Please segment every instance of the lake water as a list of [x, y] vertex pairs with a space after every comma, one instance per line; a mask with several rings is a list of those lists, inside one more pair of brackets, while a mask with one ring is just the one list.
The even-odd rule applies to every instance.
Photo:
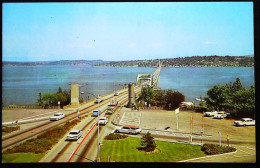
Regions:
[[[125, 84], [130, 82], [135, 83], [137, 75], [140, 73], [153, 73], [156, 68], [114, 67], [99, 67], [77, 66], [2, 66], [2, 104], [5, 105], [11, 104], [22, 105], [36, 104], [37, 98], [39, 92], [46, 93], [50, 92], [53, 93], [57, 91], [59, 86], [66, 90], [70, 89], [70, 83], [78, 83], [82, 84], [80, 91], [86, 92], [80, 96], [86, 99], [95, 97], [92, 95], [86, 93], [98, 94], [103, 95], [114, 91], [114, 86], [117, 90], [123, 88]], [[164, 89], [170, 89], [177, 90], [185, 95], [187, 101], [192, 101], [197, 97], [205, 97], [208, 89], [217, 84], [224, 84], [235, 81], [238, 76], [241, 80], [242, 84], [247, 87], [254, 85], [254, 68], [228, 67], [200, 68], [201, 67], [190, 67], [188, 68], [163, 68], [160, 75], [158, 86]]]

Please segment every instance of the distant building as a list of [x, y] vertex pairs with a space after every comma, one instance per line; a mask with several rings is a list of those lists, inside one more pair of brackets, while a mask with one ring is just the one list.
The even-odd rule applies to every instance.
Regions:
[[194, 107], [194, 103], [192, 102], [182, 102], [181, 104], [181, 108], [180, 106], [181, 110], [192, 110]]

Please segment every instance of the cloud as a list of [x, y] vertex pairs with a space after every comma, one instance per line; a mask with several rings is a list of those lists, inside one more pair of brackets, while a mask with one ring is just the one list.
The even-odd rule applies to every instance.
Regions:
[[211, 41], [206, 41], [202, 43], [206, 44], [215, 44], [217, 42]]

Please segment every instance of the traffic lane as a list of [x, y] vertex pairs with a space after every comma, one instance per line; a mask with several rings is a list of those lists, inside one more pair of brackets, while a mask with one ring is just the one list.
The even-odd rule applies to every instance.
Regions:
[[[97, 127], [94, 131], [94, 135], [90, 140], [89, 138], [87, 144], [86, 142], [87, 148], [85, 146], [85, 150], [84, 148], [81, 149], [86, 151], [84, 152], [86, 153], [82, 154], [79, 156], [80, 158], [75, 157], [75, 160], [73, 161], [82, 162], [88, 162], [97, 161], [98, 142], [98, 134]], [[100, 144], [102, 147], [102, 143], [106, 135], [110, 134], [113, 129], [113, 127], [108, 125], [104, 126], [100, 126]], [[102, 150], [100, 150], [100, 154], [102, 155]]]
[[[94, 134], [91, 139], [87, 139], [89, 140], [85, 143], [85, 147], [81, 148], [81, 152], [81, 154], [74, 159], [73, 160], [73, 161], [82, 162], [89, 162], [96, 161], [97, 159], [97, 158], [98, 138], [98, 131], [97, 127], [94, 131], [93, 129]], [[116, 111], [111, 115], [107, 116], [109, 119], [108, 123], [105, 125], [100, 125], [100, 140], [101, 146], [103, 141], [105, 137], [105, 136], [111, 133], [115, 126], [111, 124], [111, 122], [115, 116], [116, 115]], [[85, 153], [82, 152], [83, 151], [85, 151]], [[118, 108], [117, 110], [119, 110]]]
[[[96, 159], [96, 155], [97, 153], [93, 150], [88, 150], [91, 148], [95, 148], [93, 147], [94, 145], [92, 144], [96, 144], [97, 147], [97, 142], [94, 141], [95, 140], [97, 141], [97, 138], [96, 138], [98, 131], [97, 123], [90, 128], [90, 129], [87, 134], [82, 141], [76, 148], [74, 152], [73, 152], [71, 157], [69, 158], [68, 162], [72, 162], [87, 161], [93, 161]], [[104, 138], [102, 132], [103, 127], [100, 127], [100, 131], [101, 139]], [[112, 117], [108, 116], [110, 119], [109, 121], [111, 122], [111, 118]], [[92, 137], [95, 136], [94, 138]], [[101, 116], [103, 116], [102, 114]]]
[[[71, 149], [66, 149], [66, 151], [63, 151], [63, 150], [66, 145], [65, 146], [65, 141], [66, 135], [58, 144], [56, 148], [57, 149], [62, 149], [63, 152], [61, 152], [56, 152], [55, 147], [48, 153], [49, 157], [48, 156], [44, 157], [47, 158], [41, 161], [50, 162], [51, 160], [61, 162], [67, 161], [68, 154], [73, 154], [73, 152], [71, 152]], [[83, 130], [83, 135], [81, 136], [84, 136], [84, 132], [86, 134], [89, 132], [90, 128], [90, 126], [97, 122], [97, 117], [90, 117], [90, 115], [84, 120], [80, 122], [85, 124], [88, 123], [92, 120], [93, 120], [87, 128]], [[81, 129], [85, 126], [79, 126], [83, 124], [79, 124], [72, 129]], [[72, 144], [70, 148], [74, 148], [74, 150], [78, 147]], [[105, 108], [103, 109], [102, 110], [102, 116], [104, 113], [106, 108]], [[53, 158], [57, 158], [57, 154], [59, 159], [55, 159]], [[63, 153], [67, 156], [62, 156]], [[122, 100], [124, 97], [123, 95]], [[108, 106], [103, 105], [106, 107]], [[113, 113], [112, 117], [114, 115]], [[111, 116], [110, 119], [111, 121]]]
[[[76, 129], [83, 130], [83, 133], [81, 137], [85, 135], [88, 130], [88, 128], [83, 129], [85, 127], [85, 125], [89, 124], [89, 128], [91, 125], [91, 123], [90, 123], [93, 118], [89, 116], [85, 118], [78, 124], [71, 129], [67, 131], [67, 132], [51, 150], [41, 159], [41, 162], [49, 162], [56, 161], [60, 162], [62, 160], [58, 159], [63, 157], [61, 157], [64, 153], [64, 155], [71, 155], [72, 153], [72, 149], [67, 148], [66, 150], [63, 150], [68, 143], [71, 142], [72, 142], [73, 145], [70, 146], [70, 148], [74, 146], [79, 142], [82, 138], [76, 141], [66, 141], [66, 138], [70, 130]], [[59, 156], [59, 158], [53, 159], [58, 156]]]

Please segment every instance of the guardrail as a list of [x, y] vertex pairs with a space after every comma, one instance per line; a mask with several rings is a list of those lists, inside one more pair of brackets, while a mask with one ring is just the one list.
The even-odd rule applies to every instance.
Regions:
[[45, 116], [47, 117], [43, 117], [31, 119], [23, 120], [19, 120], [8, 122], [2, 123], [2, 126], [15, 125], [27, 123], [38, 121], [45, 120], [50, 118], [50, 116]]

